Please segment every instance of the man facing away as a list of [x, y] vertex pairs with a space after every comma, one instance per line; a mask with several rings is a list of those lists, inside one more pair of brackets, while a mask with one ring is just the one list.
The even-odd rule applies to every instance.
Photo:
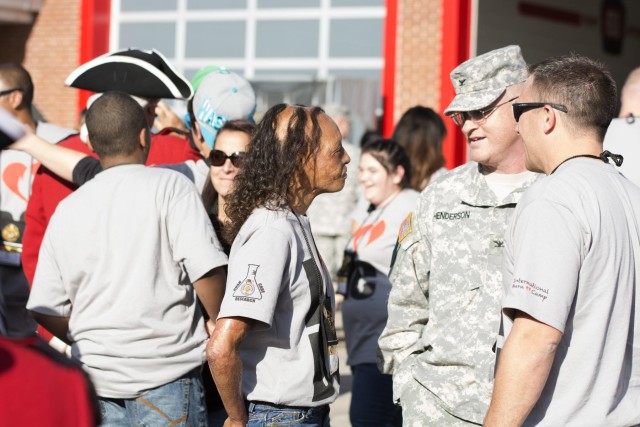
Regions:
[[537, 175], [527, 171], [524, 164], [524, 147], [515, 127], [511, 106], [520, 94], [522, 83], [527, 77], [527, 68], [518, 46], [508, 46], [471, 59], [454, 69], [451, 76], [457, 95], [445, 111], [460, 127], [467, 138], [471, 161], [453, 170], [428, 187], [420, 196], [415, 214], [409, 216], [400, 234], [395, 263], [390, 278], [393, 285], [389, 300], [387, 325], [379, 340], [383, 372], [393, 374], [394, 398], [402, 405], [404, 426], [465, 426], [482, 424], [490, 399], [495, 357], [493, 348], [500, 318], [501, 272], [503, 253], [503, 235], [516, 203]]
[[546, 60], [533, 67], [518, 103], [513, 105], [513, 112], [525, 145], [527, 169], [548, 174], [529, 190], [518, 205], [506, 235], [506, 253], [502, 318], [505, 343], [498, 360], [494, 394], [486, 420], [487, 426], [628, 426], [640, 424], [640, 355], [638, 321], [639, 302], [636, 285], [640, 271], [640, 190], [609, 164], [610, 153], [602, 152], [602, 140], [615, 111], [616, 87], [611, 75], [604, 66], [582, 56], [565, 56]]
[[143, 166], [149, 150], [150, 131], [142, 109], [132, 98], [122, 92], [108, 92], [94, 103], [87, 113], [88, 142], [99, 156], [104, 171], [59, 204], [46, 232], [28, 306], [37, 321], [60, 339], [72, 344], [72, 355], [79, 359], [95, 384], [105, 422], [110, 425], [160, 425], [168, 420], [198, 426], [206, 421], [199, 369], [203, 363], [207, 334], [194, 294], [194, 288], [208, 313], [215, 319], [224, 291], [226, 257], [216, 237], [195, 187], [187, 178], [176, 172]]
[[[24, 236], [23, 263], [24, 272], [28, 280], [32, 285], [42, 240], [48, 224], [59, 202], [74, 191], [77, 186], [53, 173], [48, 169], [43, 167], [38, 169], [33, 180], [33, 191], [25, 212], [26, 227]], [[178, 93], [178, 87], [183, 88], [183, 94], [170, 96], [179, 99], [188, 99], [192, 94], [188, 81], [174, 71], [170, 64], [161, 55], [157, 58], [160, 63], [154, 63], [153, 57], [149, 52], [132, 49], [96, 57], [91, 63], [104, 61], [107, 56], [112, 67], [121, 61], [123, 67], [132, 67], [134, 63], [147, 69], [154, 70], [154, 74], [149, 74], [149, 81], [155, 75], [162, 75], [163, 85], [153, 86], [157, 92], [145, 96], [135, 91], [127, 84], [131, 80], [126, 78], [116, 78], [112, 80], [100, 79], [99, 84], [108, 84], [108, 90], [122, 90], [133, 96], [137, 96], [144, 109], [149, 126], [153, 125], [158, 98], [167, 97], [166, 92], [173, 88], [172, 93]], [[200, 159], [200, 154], [190, 147], [189, 141], [185, 138], [160, 133], [151, 135], [153, 143], [147, 159], [147, 164], [167, 164]], [[78, 151], [88, 155], [94, 155], [79, 134], [63, 141], [58, 145]], [[89, 63], [85, 63], [77, 69], [83, 69]], [[129, 54], [137, 54], [135, 61]], [[86, 86], [84, 89], [97, 90]], [[77, 75], [77, 70], [71, 74]]]

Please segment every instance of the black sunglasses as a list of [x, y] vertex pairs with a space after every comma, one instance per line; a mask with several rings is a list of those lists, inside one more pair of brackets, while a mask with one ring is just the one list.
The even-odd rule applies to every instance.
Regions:
[[226, 159], [230, 159], [233, 166], [238, 168], [242, 166], [242, 162], [244, 157], [246, 153], [238, 151], [228, 155], [224, 152], [220, 150], [215, 149], [210, 152], [209, 159], [210, 165], [218, 167], [223, 166], [226, 161]]
[[18, 88], [11, 88], [13, 89], [8, 89], [0, 91], [0, 96], [2, 96], [18, 91], [22, 91], [22, 89]]
[[544, 102], [531, 102], [529, 103], [515, 103], [512, 105], [515, 121], [518, 122], [520, 117], [523, 113], [532, 109], [542, 108], [547, 105], [555, 109], [568, 114], [568, 109], [566, 106], [559, 104]]
[[474, 122], [479, 123], [485, 120], [495, 111], [500, 107], [509, 103], [513, 101], [519, 97], [515, 97], [489, 108], [470, 111], [459, 112], [455, 112], [451, 114], [451, 116], [455, 124], [462, 127], [466, 121], [466, 120], [470, 120]]

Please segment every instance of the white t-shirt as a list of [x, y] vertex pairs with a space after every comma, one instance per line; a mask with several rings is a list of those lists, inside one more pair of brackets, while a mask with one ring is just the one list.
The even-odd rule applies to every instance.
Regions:
[[142, 391], [169, 383], [203, 363], [206, 334], [191, 281], [196, 280], [212, 269], [226, 264], [227, 259], [216, 236], [194, 185], [176, 172], [136, 165], [122, 165], [107, 169], [62, 201], [52, 217], [44, 237], [30, 298], [27, 308], [50, 316], [70, 316], [69, 336], [73, 343], [72, 354], [81, 361], [96, 387], [99, 396], [113, 398], [134, 398]]
[[339, 393], [337, 356], [330, 355], [337, 343], [333, 323], [335, 302], [330, 276], [315, 247], [307, 217], [294, 215], [291, 211], [256, 208], [245, 222], [233, 243], [230, 254], [226, 292], [218, 318], [237, 316], [257, 320], [239, 347], [242, 364], [242, 391], [246, 399], [290, 406], [315, 407], [333, 402]]
[[613, 153], [622, 155], [624, 159], [622, 164], [619, 169], [628, 179], [640, 187], [640, 118], [634, 118], [634, 122], [629, 122], [629, 119], [623, 118], [612, 120], [606, 134], [603, 144], [604, 149], [608, 150]]
[[497, 198], [501, 201], [516, 189], [522, 187], [526, 182], [531, 181], [536, 174], [529, 171], [525, 171], [517, 174], [506, 174], [492, 173], [483, 175], [490, 189], [496, 194]]
[[525, 423], [526, 426], [627, 426], [640, 424], [640, 331], [638, 327], [640, 304], [636, 283], [640, 269], [640, 189], [625, 178], [612, 166], [593, 159], [578, 158], [561, 165], [555, 173], [533, 185], [519, 202], [506, 235], [506, 253], [504, 277], [503, 319], [504, 337], [508, 335], [512, 327], [514, 310], [519, 310], [563, 333], [545, 388]]

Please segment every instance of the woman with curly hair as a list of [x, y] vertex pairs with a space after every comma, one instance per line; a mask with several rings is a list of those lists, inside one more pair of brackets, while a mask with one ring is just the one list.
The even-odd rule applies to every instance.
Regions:
[[235, 179], [234, 190], [227, 198], [226, 213], [230, 222], [225, 230], [228, 241], [232, 241], [226, 291], [215, 329], [207, 348], [209, 365], [228, 414], [227, 426], [261, 426], [275, 422], [302, 422], [296, 425], [329, 426], [329, 404], [335, 400], [339, 392], [334, 315], [335, 301], [330, 275], [316, 248], [305, 212], [317, 194], [341, 191], [346, 180], [346, 164], [351, 160], [342, 147], [340, 132], [334, 122], [319, 108], [280, 104], [269, 109], [260, 123], [244, 158], [243, 167]]

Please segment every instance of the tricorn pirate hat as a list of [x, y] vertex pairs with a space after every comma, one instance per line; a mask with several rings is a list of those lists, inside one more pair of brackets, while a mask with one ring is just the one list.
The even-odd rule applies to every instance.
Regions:
[[98, 57], [80, 66], [69, 75], [65, 81], [66, 86], [89, 90], [95, 92], [104, 92], [112, 90], [118, 90], [137, 97], [152, 98], [189, 99], [193, 93], [190, 83], [175, 70], [157, 50], [145, 51], [134, 49], [127, 49], [120, 51], [106, 54]]

